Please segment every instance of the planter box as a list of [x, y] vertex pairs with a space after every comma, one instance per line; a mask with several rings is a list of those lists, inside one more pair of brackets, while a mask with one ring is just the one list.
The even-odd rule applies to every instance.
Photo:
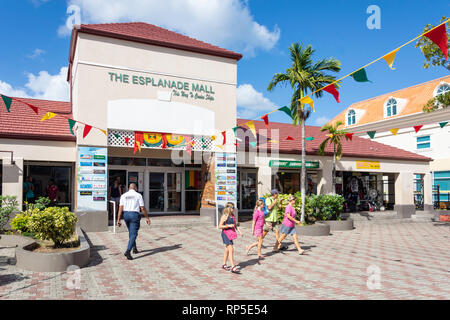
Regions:
[[330, 235], [330, 226], [321, 222], [316, 223], [312, 225], [302, 226], [296, 226], [296, 230], [298, 235], [301, 236], [326, 236]]
[[21, 269], [38, 272], [60, 272], [67, 271], [68, 267], [74, 265], [81, 268], [88, 264], [90, 255], [90, 247], [81, 229], [77, 228], [76, 230], [80, 241], [80, 247], [79, 249], [66, 252], [48, 253], [40, 253], [27, 250], [36, 245], [36, 241], [30, 238], [12, 235], [1, 235], [0, 241], [0, 245], [7, 246], [16, 246], [15, 254], [16, 258], [16, 267]]
[[324, 221], [322, 222], [330, 226], [330, 230], [333, 231], [344, 231], [353, 230], [354, 228], [354, 226], [353, 219], [349, 219], [345, 220], [339, 220], [341, 221], [335, 220]]

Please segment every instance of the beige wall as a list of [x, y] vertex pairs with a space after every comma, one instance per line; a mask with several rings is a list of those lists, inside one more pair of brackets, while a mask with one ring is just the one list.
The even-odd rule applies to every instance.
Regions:
[[[67, 162], [76, 162], [76, 151], [77, 153], [75, 142], [65, 141], [53, 141], [35, 140], [13, 139], [0, 139], [0, 150], [10, 150], [14, 152], [14, 158], [19, 157], [25, 160], [40, 161]], [[2, 154], [4, 157], [6, 154]]]
[[[73, 100], [74, 114], [77, 120], [103, 128], [107, 128], [107, 109], [108, 101], [124, 99], [157, 99], [158, 91], [173, 91], [169, 88], [155, 87], [151, 85], [144, 86], [131, 83], [131, 75], [186, 82], [206, 85], [213, 88], [215, 101], [188, 99], [182, 97], [172, 96], [172, 101], [186, 103], [215, 112], [215, 128], [219, 131], [234, 127], [236, 123], [236, 96], [237, 64], [236, 60], [188, 52], [178, 50], [83, 34], [79, 34], [73, 69]], [[77, 136], [78, 145], [89, 145], [104, 146], [108, 143], [105, 136], [101, 131], [93, 129], [87, 138], [82, 139], [82, 125]], [[111, 81], [109, 72], [129, 74], [130, 78], [129, 84]], [[160, 121], [171, 121], [163, 117]], [[153, 116], [158, 117], [158, 113]]]

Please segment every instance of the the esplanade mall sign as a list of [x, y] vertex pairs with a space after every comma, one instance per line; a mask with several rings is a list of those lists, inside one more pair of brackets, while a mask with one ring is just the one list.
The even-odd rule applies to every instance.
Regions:
[[173, 89], [172, 90], [173, 96], [184, 97], [182, 98], [191, 99], [213, 101], [215, 93], [211, 85], [196, 83], [177, 81], [160, 78], [123, 73], [108, 72], [109, 80], [112, 82], [141, 86]]

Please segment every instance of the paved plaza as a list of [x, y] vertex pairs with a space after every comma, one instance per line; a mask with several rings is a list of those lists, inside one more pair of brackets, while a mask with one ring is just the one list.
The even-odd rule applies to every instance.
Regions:
[[[81, 269], [78, 288], [68, 288], [67, 284], [76, 284], [75, 278], [78, 273], [37, 273], [17, 269], [14, 265], [14, 248], [0, 248], [0, 299], [229, 299], [233, 300], [252, 299], [450, 299], [450, 225], [441, 223], [362, 224], [352, 231], [340, 231], [326, 237], [301, 237], [301, 244], [308, 252], [303, 256], [299, 256], [290, 238], [288, 251], [273, 254], [270, 249], [274, 243], [274, 234], [269, 234], [264, 243], [268, 246], [262, 250], [267, 257], [258, 263], [256, 249], [249, 256], [245, 256], [245, 248], [252, 240], [249, 236], [251, 223], [241, 224], [245, 237], [235, 241], [236, 259], [242, 268], [241, 274], [234, 274], [220, 269], [223, 252], [223, 247], [219, 231], [210, 226], [178, 227], [149, 227], [143, 223], [138, 240], [138, 248], [143, 251], [130, 262], [122, 255], [127, 243], [127, 233], [124, 227], [117, 233], [108, 232], [87, 234], [91, 245], [91, 258], [89, 266]], [[370, 273], [380, 271], [378, 283], [376, 274], [371, 276], [368, 284]]]

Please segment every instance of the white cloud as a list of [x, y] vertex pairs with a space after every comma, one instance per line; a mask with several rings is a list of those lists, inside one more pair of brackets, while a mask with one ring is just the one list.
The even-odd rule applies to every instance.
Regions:
[[66, 79], [68, 68], [66, 67], [62, 67], [59, 74], [53, 75], [50, 74], [46, 71], [42, 71], [37, 75], [27, 73], [28, 81], [23, 88], [14, 88], [9, 84], [0, 80], [0, 93], [4, 94], [8, 96], [51, 100], [60, 101], [69, 101], [69, 85]]
[[[271, 31], [265, 26], [258, 23], [251, 14], [247, 0], [164, 0], [130, 0], [126, 1], [120, 0], [68, 0], [68, 6], [78, 6], [81, 10], [81, 23], [105, 23], [138, 21], [150, 23], [176, 31], [197, 39], [230, 49], [239, 51], [248, 56], [253, 56], [258, 49], [269, 50], [273, 48], [280, 38], [280, 29], [275, 25]], [[60, 35], [68, 35], [71, 31], [64, 25], [57, 30]], [[69, 19], [74, 20], [69, 15]]]
[[34, 53], [27, 55], [27, 57], [31, 59], [35, 59], [41, 56], [47, 52], [41, 49], [37, 48], [32, 52]]
[[323, 116], [321, 117], [320, 117], [315, 120], [315, 124], [318, 126], [322, 126], [330, 121], [331, 119], [327, 117]]
[[275, 104], [271, 101], [268, 98], [264, 97], [262, 93], [255, 90], [251, 84], [243, 84], [238, 86], [236, 93], [237, 97], [238, 117], [243, 118], [251, 119], [256, 117], [262, 112], [266, 111], [270, 111], [274, 109]]

